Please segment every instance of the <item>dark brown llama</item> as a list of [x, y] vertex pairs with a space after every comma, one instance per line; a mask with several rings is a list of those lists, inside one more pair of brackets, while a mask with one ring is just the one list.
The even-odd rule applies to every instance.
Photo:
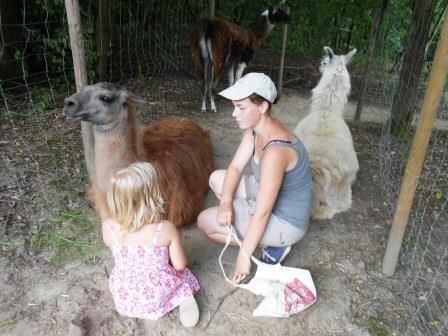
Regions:
[[94, 130], [95, 152], [95, 174], [91, 188], [91, 198], [102, 221], [111, 216], [106, 200], [106, 194], [111, 176], [114, 172], [136, 161], [147, 161], [153, 164], [158, 174], [162, 195], [166, 203], [166, 218], [171, 221], [177, 226], [182, 226], [195, 222], [198, 214], [203, 208], [204, 199], [208, 189], [208, 180], [213, 168], [212, 150], [211, 139], [208, 133], [190, 119], [178, 117], [166, 117], [141, 128], [135, 116], [135, 110], [136, 100], [132, 94], [109, 83], [99, 83], [84, 87], [82, 91], [65, 99], [64, 112], [68, 120], [81, 120], [93, 122]]
[[288, 23], [291, 18], [278, 6], [264, 10], [251, 27], [247, 30], [235, 24], [219, 18], [211, 19], [203, 18], [197, 24], [191, 36], [191, 53], [193, 62], [198, 71], [203, 79], [203, 89], [204, 91], [201, 110], [206, 113], [207, 108], [206, 101], [208, 96], [210, 101], [210, 108], [213, 113], [217, 111], [213, 95], [213, 89], [216, 85], [225, 69], [226, 69], [230, 86], [241, 77], [245, 68], [252, 58], [254, 51], [262, 46], [275, 24]]

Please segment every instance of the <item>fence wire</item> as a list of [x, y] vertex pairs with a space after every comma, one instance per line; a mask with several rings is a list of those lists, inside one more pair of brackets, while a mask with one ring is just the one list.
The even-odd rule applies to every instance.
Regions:
[[[440, 103], [418, 185], [402, 247], [399, 266], [404, 268], [405, 274], [403, 299], [413, 308], [413, 316], [409, 319], [407, 329], [402, 332], [407, 335], [445, 335], [448, 331], [448, 271], [447, 267], [448, 237], [445, 233], [448, 227], [447, 201], [448, 197], [448, 164], [446, 152], [448, 144], [447, 96], [446, 91]], [[384, 63], [376, 64], [375, 78], [370, 85], [369, 93], [379, 92], [380, 99], [375, 102], [387, 111], [379, 148], [381, 186], [386, 207], [392, 217], [395, 210], [412, 142], [427, 86], [427, 79], [433, 62], [428, 52], [424, 61], [420, 83], [413, 99], [408, 99], [416, 105], [409, 104], [407, 108], [412, 111], [413, 117], [406, 128], [394, 129], [390, 118], [401, 69], [401, 58], [391, 67], [384, 67]], [[387, 43], [387, 36], [390, 32], [384, 31], [379, 43], [379, 48]], [[385, 74], [383, 80], [379, 75]], [[389, 20], [396, 19], [389, 16]]]

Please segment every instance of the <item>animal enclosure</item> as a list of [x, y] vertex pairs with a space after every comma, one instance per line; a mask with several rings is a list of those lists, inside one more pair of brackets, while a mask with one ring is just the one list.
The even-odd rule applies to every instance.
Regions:
[[[291, 129], [307, 114], [311, 89], [318, 83], [322, 47], [329, 44], [338, 55], [357, 47], [358, 53], [349, 67], [352, 86], [346, 116], [360, 164], [358, 178], [353, 186], [353, 208], [329, 220], [313, 221], [308, 240], [291, 252], [290, 266], [308, 268], [315, 277], [320, 300], [310, 311], [281, 322], [284, 334], [296, 332], [298, 327], [308, 335], [374, 333], [382, 330], [408, 335], [443, 335], [448, 331], [447, 206], [448, 93], [443, 94], [404, 238], [397, 273], [389, 279], [381, 275], [381, 264], [412, 141], [445, 11], [444, 1], [437, 2], [427, 44], [413, 46], [426, 51], [418, 87], [414, 92], [413, 119], [396, 134], [388, 120], [399, 84], [407, 33], [395, 30], [397, 21], [405, 31], [411, 24], [412, 10], [408, 2], [390, 1], [371, 66], [360, 124], [352, 123], [356, 105], [360, 97], [370, 24], [380, 1], [354, 4], [342, 1], [287, 2], [292, 20], [288, 30], [282, 96], [274, 111]], [[134, 321], [123, 320], [108, 309], [107, 293], [102, 286], [109, 261], [100, 241], [94, 214], [87, 201], [89, 178], [85, 169], [82, 143], [78, 125], [67, 125], [61, 111], [64, 98], [75, 91], [74, 71], [64, 1], [1, 1], [0, 113], [0, 262], [4, 275], [0, 281], [1, 302], [0, 334], [57, 334], [79, 325], [86, 316], [102, 322], [103, 326], [93, 326], [93, 332], [132, 334], [177, 332], [175, 318], [169, 317], [156, 325], [145, 326]], [[217, 96], [218, 113], [201, 113], [202, 89], [190, 58], [189, 36], [197, 20], [209, 14], [209, 1], [88, 0], [81, 2], [80, 12], [88, 82], [108, 81], [122, 85], [154, 105], [143, 105], [138, 112], [145, 123], [169, 116], [191, 117], [212, 134], [215, 164], [220, 168], [227, 164], [239, 134], [230, 116], [230, 106]], [[247, 312], [256, 298], [230, 294], [214, 266], [220, 247], [205, 243], [193, 226], [182, 233], [188, 244], [194, 272], [200, 277], [203, 293], [199, 301], [204, 311], [197, 334], [251, 333], [276, 332], [277, 322], [254, 320]], [[278, 82], [283, 26], [277, 26], [270, 34], [264, 46], [255, 52], [245, 71], [262, 71]], [[247, 28], [265, 8], [275, 2], [245, 1], [216, 1], [215, 15]], [[228, 86], [224, 77], [217, 89]]]

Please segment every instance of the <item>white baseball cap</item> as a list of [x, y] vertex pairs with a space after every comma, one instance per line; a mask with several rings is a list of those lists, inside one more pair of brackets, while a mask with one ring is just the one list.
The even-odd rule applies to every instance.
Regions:
[[247, 74], [234, 83], [235, 84], [219, 93], [222, 96], [228, 99], [236, 101], [245, 99], [254, 93], [257, 94], [273, 104], [277, 96], [277, 91], [275, 86], [273, 82], [266, 74], [253, 72]]

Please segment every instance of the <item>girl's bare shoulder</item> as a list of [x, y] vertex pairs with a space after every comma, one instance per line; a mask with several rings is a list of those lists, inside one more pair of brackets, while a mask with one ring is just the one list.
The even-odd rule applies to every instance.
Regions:
[[178, 236], [178, 232], [176, 227], [171, 221], [167, 220], [163, 220], [161, 225], [159, 237], [158, 241], [158, 245], [169, 245], [172, 239]]

